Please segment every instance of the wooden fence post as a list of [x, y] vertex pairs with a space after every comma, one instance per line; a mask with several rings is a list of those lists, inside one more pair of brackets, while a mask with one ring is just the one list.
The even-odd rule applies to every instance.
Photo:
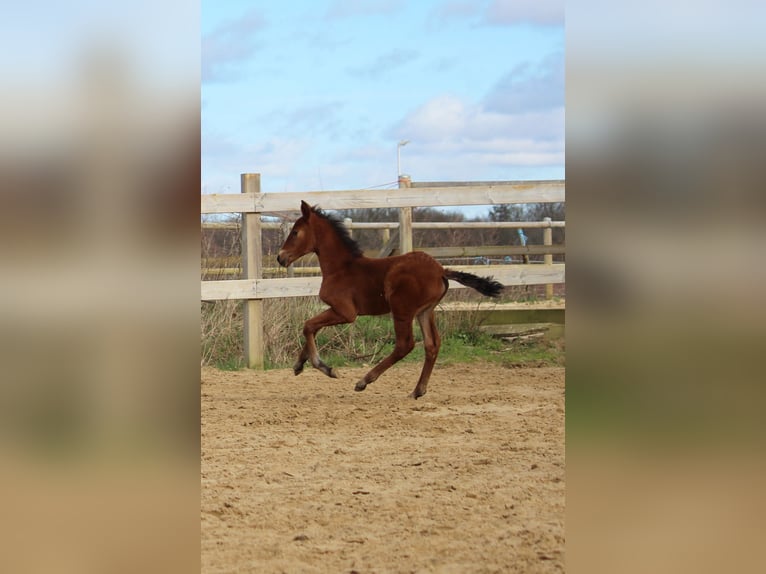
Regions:
[[[265, 365], [264, 354], [263, 323], [263, 299], [247, 299], [244, 306], [244, 346], [245, 360], [248, 368], [263, 369]], [[245, 279], [262, 279], [262, 248], [261, 217], [260, 213], [247, 213], [242, 215], [242, 253], [243, 275]], [[241, 173], [241, 193], [261, 193], [260, 174]]]
[[[399, 234], [400, 254], [408, 253], [413, 250], [412, 222], [412, 207], [403, 207], [399, 209]], [[411, 180], [409, 176], [404, 175], [400, 175], [398, 181], [399, 188], [411, 188]]]
[[[546, 217], [542, 220], [548, 224], [543, 230], [543, 244], [546, 246], [552, 246], [552, 234], [551, 217]], [[553, 298], [553, 284], [545, 284], [545, 297], [549, 300]], [[552, 265], [553, 261], [553, 255], [549, 253], [544, 254], [544, 265]]]

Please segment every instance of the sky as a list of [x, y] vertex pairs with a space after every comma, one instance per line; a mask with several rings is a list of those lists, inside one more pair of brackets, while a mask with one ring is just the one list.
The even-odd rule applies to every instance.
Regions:
[[564, 0], [361, 0], [221, 1], [203, 0], [201, 22], [202, 44], [202, 193], [239, 193], [241, 172], [260, 173], [263, 192], [323, 191], [396, 187], [398, 141], [410, 140], [401, 149], [401, 173], [410, 175], [413, 181], [466, 181], [564, 179]]

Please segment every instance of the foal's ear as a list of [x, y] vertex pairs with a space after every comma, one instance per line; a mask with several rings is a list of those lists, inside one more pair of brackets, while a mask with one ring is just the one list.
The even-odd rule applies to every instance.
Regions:
[[311, 208], [309, 204], [304, 201], [301, 201], [301, 211], [303, 216], [307, 219], [308, 219], [311, 213]]

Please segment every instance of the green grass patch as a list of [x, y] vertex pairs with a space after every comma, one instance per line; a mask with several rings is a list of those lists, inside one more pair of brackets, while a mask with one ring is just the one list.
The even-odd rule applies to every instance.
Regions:
[[225, 371], [237, 371], [243, 369], [245, 366], [245, 362], [243, 356], [226, 356], [228, 357], [223, 357], [216, 361], [214, 365], [217, 369]]
[[[510, 342], [494, 337], [479, 330], [475, 330], [454, 332], [442, 338], [442, 343], [437, 363], [443, 365], [484, 361], [494, 362], [509, 368], [549, 366], [565, 366], [564, 340], [560, 338], [542, 338], [528, 341]], [[366, 343], [356, 342], [359, 348], [363, 347], [374, 352], [362, 356], [345, 354], [343, 350], [331, 345], [331, 337], [327, 336], [325, 347], [319, 346], [322, 357], [329, 365], [350, 367], [375, 364], [393, 351], [394, 343], [392, 332], [382, 332], [370, 330], [382, 338], [368, 339]], [[402, 362], [423, 362], [426, 356], [419, 331], [416, 335], [416, 347]]]
[[540, 339], [520, 340], [509, 343], [503, 355], [502, 362], [505, 367], [512, 367], [559, 366], [565, 366], [565, 346], [563, 337], [551, 337], [544, 336]]

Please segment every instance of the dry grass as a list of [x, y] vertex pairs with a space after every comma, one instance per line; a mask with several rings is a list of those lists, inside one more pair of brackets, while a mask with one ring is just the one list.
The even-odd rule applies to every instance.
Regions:
[[[264, 336], [267, 367], [284, 367], [291, 366], [303, 343], [302, 330], [304, 321], [327, 307], [316, 297], [300, 297], [285, 299], [269, 299], [264, 301]], [[318, 347], [322, 355], [347, 364], [376, 362], [389, 352], [393, 341], [393, 328], [389, 315], [377, 317], [359, 317], [355, 323], [323, 329], [317, 336]], [[243, 313], [244, 303], [240, 301], [202, 302], [201, 312], [202, 336], [202, 364], [229, 369], [241, 368], [244, 364], [243, 337]], [[437, 326], [444, 339], [460, 333], [464, 335], [477, 332], [479, 327], [479, 313], [472, 311], [442, 313], [437, 310]], [[446, 301], [477, 301], [477, 310], [482, 303], [471, 293], [461, 290], [448, 293]], [[419, 338], [419, 330], [415, 327], [416, 337]]]
[[237, 368], [243, 364], [243, 330], [242, 311], [244, 303], [240, 301], [226, 301], [203, 302], [201, 306], [201, 365], [214, 365], [220, 368]]

